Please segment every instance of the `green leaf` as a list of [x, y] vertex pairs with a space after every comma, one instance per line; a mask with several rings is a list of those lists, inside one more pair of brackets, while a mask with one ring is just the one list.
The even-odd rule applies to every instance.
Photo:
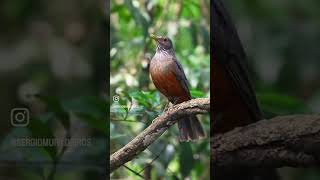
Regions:
[[182, 177], [186, 177], [190, 174], [193, 167], [193, 156], [191, 147], [189, 143], [181, 143], [180, 145], [181, 147], [179, 157], [180, 170]]
[[128, 103], [127, 100], [129, 99], [125, 98], [120, 98], [118, 103], [120, 104], [122, 109], [124, 109], [127, 114], [129, 111]]
[[106, 135], [109, 135], [108, 126], [106, 119], [105, 119], [106, 117], [102, 119], [100, 117], [96, 117], [90, 114], [82, 113], [76, 113], [76, 115], [84, 121], [90, 125], [88, 126], [90, 126], [98, 130]]
[[305, 103], [301, 100], [294, 97], [291, 97], [286, 95], [275, 93], [258, 93], [257, 96], [258, 99], [261, 104], [261, 107], [263, 111], [270, 115], [278, 115], [294, 113], [305, 113], [309, 111], [309, 109]]
[[201, 91], [193, 89], [193, 90], [190, 91], [192, 97], [194, 98], [198, 98], [205, 97], [205, 93], [204, 93]]
[[130, 93], [130, 96], [136, 100], [138, 101], [138, 103], [148, 108], [150, 108], [158, 104], [159, 100], [155, 93], [142, 91], [137, 91]]
[[84, 96], [86, 97], [82, 97], [74, 99], [70, 101], [64, 102], [63, 105], [68, 111], [83, 113], [96, 114], [94, 115], [101, 116], [106, 116], [106, 112], [108, 111], [108, 101], [100, 97], [92, 96]]
[[54, 113], [58, 118], [58, 119], [62, 124], [65, 128], [65, 129], [69, 130], [70, 128], [70, 116], [68, 112], [64, 109], [59, 99], [55, 97], [45, 96], [40, 96], [42, 95], [36, 97], [38, 97], [38, 98], [44, 102], [45, 102], [48, 107], [48, 111], [50, 111]]
[[[40, 119], [36, 118], [31, 118], [30, 121], [29, 125], [27, 126], [31, 132], [33, 138], [38, 139], [47, 139], [51, 140], [55, 139], [53, 132], [49, 126]], [[55, 146], [43, 146], [43, 147], [53, 160], [55, 160], [57, 153], [57, 147]]]

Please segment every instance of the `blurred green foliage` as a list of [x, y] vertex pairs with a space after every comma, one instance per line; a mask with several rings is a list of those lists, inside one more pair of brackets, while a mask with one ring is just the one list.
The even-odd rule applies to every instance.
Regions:
[[[106, 162], [105, 158], [108, 148], [107, 141], [109, 133], [107, 120], [108, 110], [107, 98], [106, 53], [109, 32], [106, 6], [104, 1], [77, 0], [65, 1], [61, 0], [51, 1], [29, 0], [24, 1], [14, 0], [5, 0], [0, 2], [0, 19], [1, 23], [0, 36], [0, 78], [1, 82], [0, 93], [2, 97], [0, 104], [0, 116], [4, 119], [0, 123], [0, 153], [0, 179], [40, 179], [45, 180], [62, 179], [100, 179], [105, 176]], [[17, 145], [17, 140], [32, 140], [44, 139], [59, 140], [78, 140], [82, 139], [90, 141], [86, 146], [72, 145], [66, 146], [50, 145], [46, 146], [36, 145]], [[29, 124], [24, 127], [16, 127], [11, 121], [12, 117], [11, 113], [14, 108], [25, 108], [29, 110], [30, 116]]]
[[[149, 77], [148, 65], [155, 51], [155, 44], [149, 37], [150, 33], [167, 36], [172, 39], [177, 56], [183, 67], [190, 84], [191, 93], [194, 98], [209, 96], [210, 87], [209, 82], [210, 78], [209, 33], [209, 1], [185, 0], [176, 1], [172, 0], [112, 0], [110, 17], [111, 27], [111, 46], [110, 50], [111, 66], [110, 78], [111, 86], [110, 96], [113, 101], [111, 108], [110, 134], [111, 140], [110, 153], [114, 152], [126, 144], [151, 123], [151, 121], [162, 113], [167, 103], [167, 99], [157, 91]], [[132, 170], [121, 167], [110, 175], [111, 179], [123, 178], [128, 179], [142, 179], [130, 170], [152, 179], [180, 179], [187, 177], [194, 179], [208, 179], [210, 158], [209, 139], [193, 143], [179, 143], [177, 126], [174, 126], [166, 132], [153, 144], [132, 161], [125, 165]], [[200, 120], [205, 130], [209, 135], [209, 115], [199, 115]]]

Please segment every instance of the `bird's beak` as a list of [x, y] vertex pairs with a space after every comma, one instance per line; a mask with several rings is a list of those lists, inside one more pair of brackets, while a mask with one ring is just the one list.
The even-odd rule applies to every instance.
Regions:
[[158, 41], [159, 37], [153, 34], [150, 34], [150, 38], [156, 40], [154, 41]]

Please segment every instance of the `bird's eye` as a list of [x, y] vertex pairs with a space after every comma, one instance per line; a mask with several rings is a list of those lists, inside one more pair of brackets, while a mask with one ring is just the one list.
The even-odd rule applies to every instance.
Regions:
[[167, 40], [167, 38], [164, 38], [165, 43]]

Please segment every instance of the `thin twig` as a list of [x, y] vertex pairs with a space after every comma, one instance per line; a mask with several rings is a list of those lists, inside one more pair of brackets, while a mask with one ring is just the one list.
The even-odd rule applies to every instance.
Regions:
[[160, 156], [166, 148], [168, 146], [164, 146], [164, 148], [153, 158], [151, 162], [146, 165], [143, 169], [139, 171], [139, 173], [143, 172], [148, 166], [152, 165], [153, 162], [160, 157]]
[[137, 172], [125, 165], [122, 166], [125, 167], [125, 168], [139, 177], [143, 179], [145, 179], [141, 174]]

